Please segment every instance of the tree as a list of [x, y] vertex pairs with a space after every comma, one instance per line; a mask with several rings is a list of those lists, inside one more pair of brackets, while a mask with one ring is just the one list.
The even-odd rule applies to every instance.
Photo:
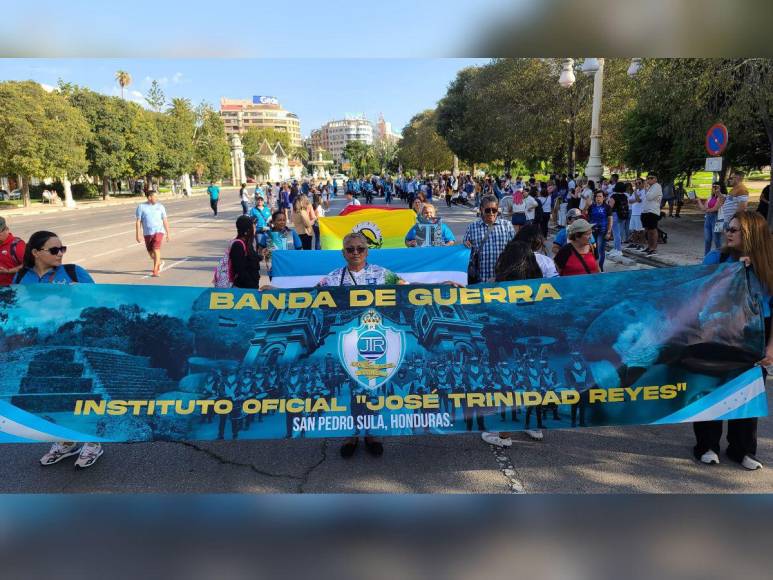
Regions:
[[122, 177], [131, 174], [132, 152], [128, 146], [131, 130], [130, 103], [116, 97], [108, 97], [74, 85], [61, 85], [71, 104], [79, 109], [91, 128], [86, 147], [86, 158], [88, 162], [88, 173], [93, 176], [99, 176], [102, 180], [103, 199], [109, 196], [109, 179]]
[[254, 127], [247, 130], [241, 137], [243, 148], [246, 156], [251, 156], [258, 152], [260, 146], [264, 140], [273, 148], [277, 141], [281, 144], [283, 149], [288, 153], [293, 151], [290, 140], [290, 135], [285, 131], [269, 128], [256, 128]]
[[196, 114], [189, 100], [181, 98], [173, 98], [169, 109], [156, 117], [159, 139], [159, 158], [154, 173], [165, 178], [176, 178], [193, 170], [194, 156], [194, 138], [196, 131]]
[[153, 79], [151, 86], [146, 94], [145, 99], [146, 101], [153, 111], [160, 112], [166, 104], [166, 97], [157, 80]]
[[373, 148], [369, 145], [361, 141], [353, 140], [346, 143], [343, 155], [351, 164], [353, 177], [360, 177], [366, 174], [369, 164], [373, 161], [374, 157]]
[[380, 139], [373, 145], [375, 162], [378, 167], [378, 172], [382, 174], [388, 171], [397, 171], [399, 146], [395, 141], [388, 139]]
[[40, 177], [63, 177], [79, 175], [86, 170], [86, 144], [89, 137], [89, 126], [80, 111], [70, 105], [66, 98], [57, 92], [47, 92], [39, 84], [29, 81], [20, 82], [10, 81], [0, 83], [0, 174], [21, 176], [24, 205], [29, 206], [29, 178], [33, 176]]
[[294, 159], [304, 162], [309, 161], [309, 152], [307, 148], [303, 146], [296, 147], [292, 147], [290, 150], [289, 156]]
[[256, 154], [245, 158], [245, 169], [248, 175], [256, 179], [268, 176], [270, 171], [270, 163], [264, 158]]
[[199, 180], [214, 181], [220, 180], [230, 172], [230, 147], [227, 140], [224, 124], [219, 114], [206, 104], [202, 103], [196, 109], [196, 129], [194, 141], [194, 168]]
[[403, 130], [403, 135], [400, 145], [399, 158], [402, 165], [406, 168], [424, 171], [429, 170], [433, 171], [450, 169], [453, 164], [453, 154], [446, 143], [436, 130], [437, 124], [435, 111], [427, 110], [414, 116]]
[[122, 70], [118, 70], [115, 74], [115, 79], [121, 87], [121, 98], [124, 99], [124, 89], [131, 84], [132, 80], [131, 75], [127, 72]]

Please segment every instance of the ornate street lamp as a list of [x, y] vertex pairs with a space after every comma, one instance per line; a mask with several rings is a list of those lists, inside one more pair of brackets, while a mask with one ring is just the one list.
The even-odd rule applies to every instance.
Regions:
[[[586, 176], [598, 184], [603, 174], [603, 167], [601, 157], [601, 139], [600, 116], [603, 91], [604, 58], [586, 58], [583, 62], [581, 69], [584, 74], [594, 76], [590, 153], [585, 172]], [[563, 63], [559, 83], [563, 88], [570, 88], [576, 80], [573, 70], [574, 60], [568, 57]], [[641, 58], [633, 58], [627, 72], [629, 76], [634, 76], [639, 70], [641, 66]]]

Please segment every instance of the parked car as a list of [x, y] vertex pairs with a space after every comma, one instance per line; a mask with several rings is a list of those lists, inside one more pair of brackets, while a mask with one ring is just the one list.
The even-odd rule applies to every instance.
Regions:
[[22, 192], [20, 189], [16, 189], [12, 191], [11, 191], [8, 198], [10, 200], [18, 200], [22, 199]]

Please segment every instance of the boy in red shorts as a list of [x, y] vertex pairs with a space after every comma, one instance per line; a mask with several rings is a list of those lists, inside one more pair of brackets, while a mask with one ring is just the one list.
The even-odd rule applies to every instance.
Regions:
[[[170, 230], [165, 209], [163, 205], [157, 202], [155, 191], [151, 190], [146, 193], [147, 202], [139, 205], [136, 211], [136, 242], [140, 243], [144, 242], [149, 255], [153, 262], [152, 277], [158, 277], [163, 266], [163, 262], [161, 258], [161, 246], [165, 234], [167, 242], [171, 240]], [[140, 233], [142, 230], [142, 238]]]

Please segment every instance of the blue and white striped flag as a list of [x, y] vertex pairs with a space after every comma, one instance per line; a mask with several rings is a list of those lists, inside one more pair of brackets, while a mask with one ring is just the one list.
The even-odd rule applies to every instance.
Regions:
[[[467, 272], [470, 250], [462, 245], [418, 248], [369, 250], [368, 262], [389, 269], [410, 283], [438, 283], [450, 280], [467, 286]], [[339, 250], [301, 251], [285, 250], [272, 252], [272, 286], [280, 288], [296, 288], [313, 287], [327, 274], [345, 265], [345, 259]]]

